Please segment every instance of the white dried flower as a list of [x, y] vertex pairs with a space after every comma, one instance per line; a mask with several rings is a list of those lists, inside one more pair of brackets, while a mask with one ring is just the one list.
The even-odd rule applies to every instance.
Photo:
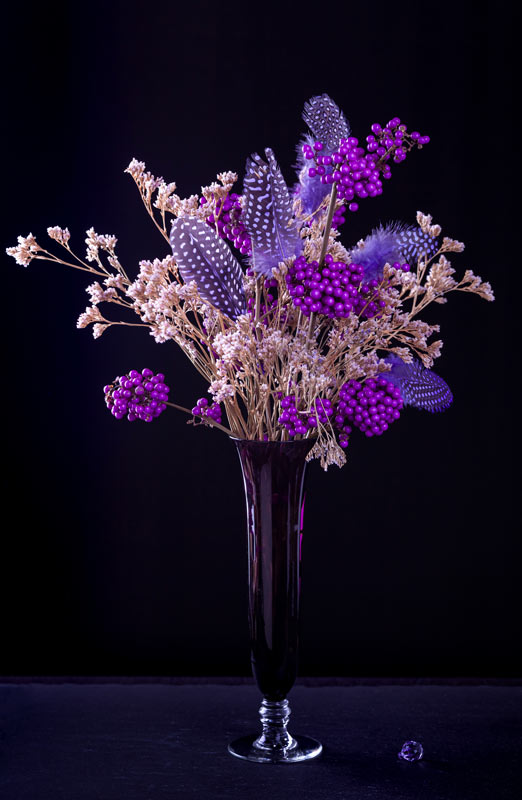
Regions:
[[469, 291], [478, 294], [488, 301], [494, 301], [495, 297], [489, 282], [483, 282], [481, 278], [477, 276], [470, 270], [467, 269], [461, 282], [462, 287], [465, 291]]
[[56, 241], [60, 244], [66, 247], [68, 242], [70, 238], [70, 233], [67, 227], [63, 229], [57, 226], [47, 228], [47, 233], [50, 238]]
[[93, 326], [92, 332], [95, 339], [100, 338], [103, 333], [109, 326], [109, 324], [97, 323]]
[[128, 173], [136, 180], [140, 180], [143, 175], [145, 170], [145, 163], [133, 158], [128, 166], [123, 172]]
[[85, 312], [81, 314], [78, 318], [76, 326], [78, 328], [83, 328], [87, 327], [91, 323], [101, 321], [105, 321], [99, 310], [96, 306], [91, 306], [86, 308]]
[[17, 236], [18, 246], [6, 248], [6, 253], [14, 258], [18, 264], [26, 267], [36, 256], [36, 253], [41, 249], [37, 243], [35, 238], [32, 233], [29, 233], [27, 237]]
[[113, 287], [105, 289], [97, 282], [96, 281], [85, 289], [89, 295], [90, 301], [94, 307], [95, 306], [102, 302], [109, 301], [117, 296], [117, 292]]
[[440, 225], [432, 225], [432, 216], [423, 214], [424, 212], [418, 211], [416, 216], [417, 222], [421, 228], [422, 232], [433, 238], [435, 238], [440, 235], [441, 231]]
[[219, 378], [210, 383], [208, 391], [213, 397], [214, 402], [221, 403], [227, 398], [233, 398], [236, 392], [234, 386], [229, 383], [226, 378]]
[[163, 181], [157, 188], [156, 199], [154, 203], [154, 207], [162, 211], [171, 211], [171, 195], [175, 192], [176, 184], [172, 183], [167, 184]]
[[450, 252], [455, 252], [459, 253], [464, 251], [465, 247], [464, 243], [452, 239], [448, 237], [444, 237], [442, 245], [442, 250]]

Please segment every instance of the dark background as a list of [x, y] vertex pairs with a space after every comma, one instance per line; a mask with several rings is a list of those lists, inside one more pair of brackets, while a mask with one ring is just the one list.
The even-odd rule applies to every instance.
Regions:
[[[366, 137], [372, 122], [398, 116], [433, 140], [396, 169], [383, 197], [364, 203], [343, 228], [343, 243], [352, 244], [378, 223], [394, 219], [412, 222], [418, 209], [431, 213], [447, 235], [465, 241], [468, 249], [453, 261], [460, 274], [469, 267], [494, 285], [496, 303], [458, 294], [428, 316], [441, 322], [445, 353], [435, 366], [454, 390], [454, 407], [440, 416], [409, 410], [381, 439], [352, 438], [346, 468], [323, 473], [316, 462], [309, 470], [303, 561], [301, 675], [516, 676], [521, 669], [516, 650], [520, 624], [517, 447], [519, 420], [515, 350], [516, 294], [516, 134], [513, 117], [513, 23], [508, 3], [366, 4], [248, 4], [193, 1], [189, 3], [18, 3], [4, 20], [3, 248], [31, 230], [44, 245], [48, 225], [68, 226], [81, 253], [86, 228], [118, 235], [120, 260], [133, 275], [140, 259], [166, 256], [167, 248], [145, 213], [131, 178], [122, 172], [134, 155], [188, 196], [226, 169], [242, 172], [247, 154], [272, 146], [290, 183], [304, 100], [326, 90], [345, 111], [355, 135]], [[3, 277], [4, 377], [4, 484], [1, 584], [3, 617], [0, 671], [5, 675], [249, 675], [244, 504], [237, 455], [220, 432], [192, 428], [173, 410], [149, 426], [115, 421], [105, 409], [101, 386], [120, 373], [145, 366], [165, 372], [175, 401], [190, 407], [206, 388], [173, 343], [159, 345], [140, 329], [112, 329], [99, 340], [74, 327], [87, 302], [88, 275], [35, 260], [26, 270], [5, 255]]]

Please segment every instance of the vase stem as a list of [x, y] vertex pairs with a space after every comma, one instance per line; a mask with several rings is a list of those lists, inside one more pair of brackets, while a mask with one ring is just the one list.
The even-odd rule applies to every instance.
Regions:
[[295, 747], [296, 742], [287, 731], [287, 727], [291, 711], [288, 700], [272, 701], [264, 699], [259, 710], [263, 731], [260, 737], [254, 742], [254, 746], [267, 750], [274, 751], [274, 750], [287, 751]]

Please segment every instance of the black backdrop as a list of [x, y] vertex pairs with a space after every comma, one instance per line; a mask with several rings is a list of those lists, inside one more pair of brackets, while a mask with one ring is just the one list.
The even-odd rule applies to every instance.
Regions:
[[[369, 441], [353, 436], [347, 467], [324, 474], [316, 463], [309, 471], [303, 562], [301, 675], [513, 676], [521, 668], [516, 655], [520, 574], [515, 439], [519, 422], [514, 346], [517, 293], [514, 120], [510, 4], [347, 3], [302, 8], [287, 2], [259, 5], [194, 1], [190, 3], [18, 3], [4, 20], [3, 247], [31, 231], [43, 242], [47, 225], [69, 226], [80, 251], [86, 228], [118, 235], [121, 261], [133, 272], [141, 258], [164, 257], [167, 248], [145, 213], [125, 167], [134, 155], [189, 196], [224, 170], [242, 171], [247, 154], [272, 146], [290, 182], [304, 100], [326, 90], [346, 112], [355, 135], [366, 136], [370, 124], [397, 115], [432, 138], [431, 144], [399, 166], [382, 197], [365, 203], [344, 227], [343, 242], [354, 243], [381, 220], [413, 221], [417, 209], [429, 211], [449, 235], [467, 242], [465, 254], [454, 258], [459, 271], [470, 267], [494, 284], [496, 303], [460, 294], [436, 309], [446, 346], [436, 368], [455, 391], [454, 407], [442, 416], [410, 411], [384, 437]], [[5, 495], [1, 582], [3, 623], [0, 671], [5, 674], [247, 675], [249, 670], [246, 612], [246, 543], [242, 489], [236, 453], [221, 433], [188, 427], [181, 415], [170, 411], [150, 426], [115, 421], [105, 410], [101, 387], [118, 373], [145, 366], [165, 372], [175, 400], [188, 407], [206, 390], [174, 344], [159, 345], [139, 329], [115, 329], [97, 340], [74, 326], [87, 301], [88, 275], [35, 261], [25, 270], [5, 255], [3, 273]]]

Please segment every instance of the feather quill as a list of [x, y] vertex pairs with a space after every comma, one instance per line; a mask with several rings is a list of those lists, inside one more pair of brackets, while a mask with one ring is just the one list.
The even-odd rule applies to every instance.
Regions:
[[270, 276], [273, 268], [287, 258], [301, 254], [302, 244], [293, 215], [292, 200], [286, 183], [271, 149], [267, 148], [265, 152], [267, 159], [267, 163], [257, 154], [253, 154], [247, 162], [244, 183], [243, 198], [244, 202], [242, 218], [246, 229], [251, 238], [253, 247], [252, 265], [255, 272]]
[[173, 222], [170, 235], [170, 242], [181, 276], [185, 283], [195, 280], [200, 297], [210, 303], [232, 319], [246, 312], [247, 308], [243, 282], [243, 271], [239, 263], [223, 240], [204, 222], [196, 218], [180, 217]]

